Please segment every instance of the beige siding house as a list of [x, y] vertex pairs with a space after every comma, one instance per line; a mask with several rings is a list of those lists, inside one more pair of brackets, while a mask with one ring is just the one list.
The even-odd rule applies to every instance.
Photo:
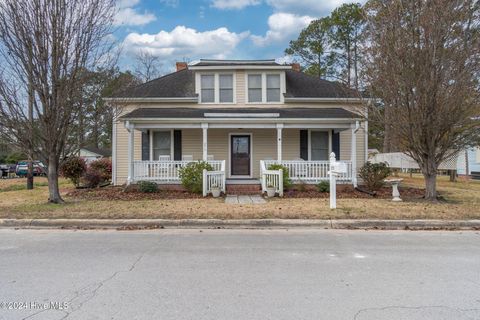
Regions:
[[156, 181], [160, 184], [179, 184], [178, 169], [192, 161], [204, 160], [210, 162], [216, 171], [223, 171], [226, 184], [260, 184], [264, 174], [272, 163], [279, 163], [287, 167], [293, 180], [314, 183], [328, 179], [329, 155], [333, 152], [347, 169], [339, 182], [356, 184], [357, 169], [367, 160], [367, 122], [362, 115], [365, 114], [363, 104], [357, 93], [338, 84], [303, 74], [297, 65], [281, 65], [272, 60], [241, 61], [237, 60], [201, 60], [193, 64], [177, 63], [177, 71], [133, 88], [116, 97], [108, 98], [108, 103], [122, 111], [113, 123], [113, 180], [116, 185], [134, 183], [144, 180]]

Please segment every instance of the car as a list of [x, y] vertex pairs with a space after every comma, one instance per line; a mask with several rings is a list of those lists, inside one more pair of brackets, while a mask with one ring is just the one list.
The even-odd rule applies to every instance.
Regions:
[[4, 164], [0, 164], [0, 177], [3, 178], [8, 178], [9, 174], [9, 169], [10, 169], [8, 165]]
[[[17, 176], [22, 177], [26, 177], [28, 173], [28, 161], [24, 160], [25, 161], [19, 161], [16, 166], [16, 170], [15, 171]], [[46, 175], [46, 169], [42, 162], [38, 161], [34, 161], [33, 164], [33, 172], [34, 176], [42, 176]]]

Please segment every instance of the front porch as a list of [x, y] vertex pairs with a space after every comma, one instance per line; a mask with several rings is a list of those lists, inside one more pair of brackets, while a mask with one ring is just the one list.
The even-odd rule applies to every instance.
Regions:
[[[335, 152], [338, 160], [345, 163], [348, 172], [338, 179], [339, 183], [356, 185], [357, 167], [364, 162], [365, 146], [366, 139], [358, 120], [354, 118], [304, 118], [314, 112], [318, 114], [327, 114], [328, 109], [302, 112], [303, 108], [292, 111], [288, 118], [282, 118], [282, 113], [267, 112], [258, 109], [254, 111], [235, 113], [205, 112], [202, 119], [158, 118], [142, 110], [142, 117], [127, 116], [124, 121], [126, 149], [117, 153], [125, 155], [125, 182], [129, 184], [144, 180], [156, 182], [160, 184], [180, 184], [179, 170], [189, 163], [197, 161], [206, 161], [213, 167], [213, 171], [206, 174], [223, 185], [230, 184], [239, 184], [243, 181], [264, 185], [265, 173], [272, 164], [280, 164], [288, 169], [290, 178], [293, 183], [315, 184], [329, 179], [328, 174], [330, 164], [328, 158], [330, 153]], [[122, 180], [114, 176], [115, 184]], [[118, 166], [114, 157], [114, 168]], [[115, 143], [119, 148], [123, 145]], [[154, 109], [156, 115], [159, 109]]]

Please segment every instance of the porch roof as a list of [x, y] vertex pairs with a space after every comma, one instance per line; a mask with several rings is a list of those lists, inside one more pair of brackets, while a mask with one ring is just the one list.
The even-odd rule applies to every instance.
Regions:
[[352, 120], [359, 119], [361, 116], [342, 108], [238, 108], [148, 108], [139, 108], [121, 117], [122, 120], [142, 120], [165, 119], [195, 119], [202, 120], [215, 118], [230, 119], [246, 118], [253, 119], [267, 119], [271, 120], [278, 119], [333, 119]]

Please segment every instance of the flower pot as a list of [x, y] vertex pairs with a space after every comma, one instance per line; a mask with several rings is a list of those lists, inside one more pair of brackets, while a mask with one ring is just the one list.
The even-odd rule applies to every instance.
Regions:
[[212, 196], [215, 198], [216, 198], [220, 197], [221, 191], [219, 188], [215, 188], [211, 189]]
[[267, 187], [266, 190], [268, 199], [269, 198], [270, 198], [274, 197], [276, 192], [275, 193], [275, 188], [273, 187]]

